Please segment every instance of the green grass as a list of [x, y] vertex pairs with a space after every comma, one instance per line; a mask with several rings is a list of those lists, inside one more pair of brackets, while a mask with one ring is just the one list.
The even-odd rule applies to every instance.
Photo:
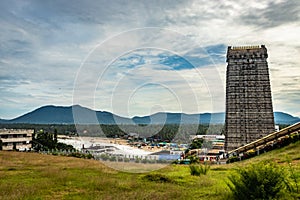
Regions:
[[[212, 166], [208, 174], [199, 176], [191, 176], [189, 166], [185, 165], [169, 165], [159, 170], [146, 173], [128, 173], [115, 170], [108, 167], [98, 161], [59, 156], [45, 155], [34, 153], [10, 152], [0, 151], [0, 199], [229, 199], [231, 194], [229, 189], [226, 184], [230, 174], [234, 173], [234, 169], [265, 160], [275, 161], [287, 169], [288, 169], [287, 159], [291, 162], [298, 180], [300, 180], [300, 141], [281, 149], [275, 150], [251, 159], [226, 165], [216, 165]], [[129, 167], [145, 167], [141, 164], [135, 164]]]

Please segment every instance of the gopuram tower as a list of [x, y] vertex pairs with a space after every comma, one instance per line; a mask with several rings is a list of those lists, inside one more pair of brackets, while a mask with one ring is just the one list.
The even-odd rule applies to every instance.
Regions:
[[271, 92], [267, 59], [268, 57], [266, 46], [263, 45], [259, 46], [251, 46], [233, 47], [229, 46], [227, 52], [227, 57], [226, 88], [226, 107], [225, 130], [225, 150], [229, 151], [251, 142], [269, 134], [275, 131]]

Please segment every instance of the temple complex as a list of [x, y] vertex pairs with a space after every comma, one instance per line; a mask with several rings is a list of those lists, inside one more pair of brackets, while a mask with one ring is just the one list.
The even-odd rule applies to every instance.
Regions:
[[268, 57], [266, 46], [262, 45], [260, 46], [251, 46], [233, 47], [229, 46], [227, 52], [227, 57], [226, 88], [226, 101], [225, 138], [225, 150], [229, 151], [251, 142], [269, 134], [275, 131], [271, 92], [267, 59]]

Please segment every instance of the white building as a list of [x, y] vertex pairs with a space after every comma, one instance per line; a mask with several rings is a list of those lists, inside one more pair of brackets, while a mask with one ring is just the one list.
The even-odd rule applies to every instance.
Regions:
[[19, 151], [30, 150], [32, 147], [32, 136], [34, 132], [34, 130], [18, 129], [0, 129], [0, 150], [21, 150]]

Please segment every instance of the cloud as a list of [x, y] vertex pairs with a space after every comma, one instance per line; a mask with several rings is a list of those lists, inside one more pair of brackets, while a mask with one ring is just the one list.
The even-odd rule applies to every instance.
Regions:
[[282, 25], [286, 23], [298, 22], [300, 18], [300, 2], [296, 0], [287, 0], [283, 1], [277, 1], [268, 2], [268, 3], [265, 7], [259, 8], [253, 8], [248, 12], [246, 14], [242, 15], [240, 19], [242, 23], [257, 26], [264, 29], [266, 28], [278, 26]]
[[[0, 2], [0, 79], [1, 105], [12, 110], [4, 109], [0, 110], [0, 118], [12, 117], [46, 104], [69, 105], [73, 103], [73, 89], [80, 85], [78, 92], [81, 96], [78, 101], [98, 110], [112, 110], [111, 101], [112, 91], [119, 90], [114, 94], [117, 98], [114, 105], [120, 114], [141, 115], [150, 112], [158, 101], [164, 109], [172, 111], [197, 112], [224, 111], [224, 89], [226, 61], [226, 46], [264, 44], [268, 47], [271, 82], [275, 109], [299, 114], [298, 106], [299, 76], [300, 29], [299, 12], [299, 1], [268, 0], [264, 1], [254, 0], [246, 3], [242, 0], [225, 2], [211, 1], [149, 1], [145, 2], [137, 1], [126, 2], [120, 1], [59, 1], [13, 0]], [[130, 113], [124, 108], [123, 97], [128, 97]], [[92, 97], [98, 93], [96, 105], [90, 99], [86, 101], [85, 96]], [[182, 98], [178, 103], [173, 93]], [[211, 98], [221, 103], [213, 105]], [[131, 101], [127, 94], [133, 94]]]

